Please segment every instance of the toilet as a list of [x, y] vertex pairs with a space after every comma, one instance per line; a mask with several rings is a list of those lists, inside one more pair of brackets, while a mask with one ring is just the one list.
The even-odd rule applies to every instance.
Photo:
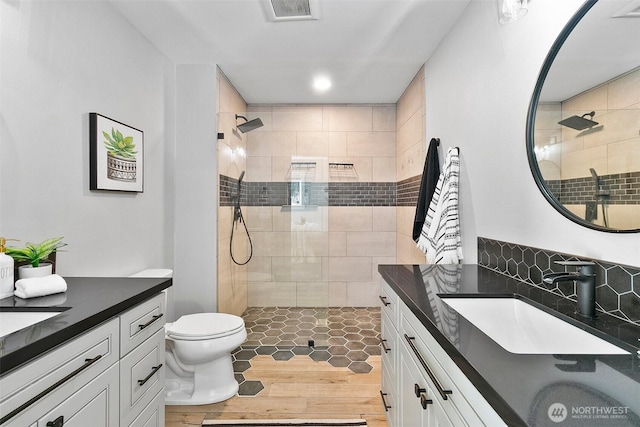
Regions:
[[[239, 385], [234, 375], [231, 355], [231, 351], [241, 345], [248, 337], [243, 319], [238, 316], [222, 313], [196, 313], [182, 316], [174, 322], [165, 324], [165, 359], [167, 368], [165, 382], [165, 405], [197, 405], [215, 403], [231, 398], [238, 392]], [[156, 269], [139, 272], [129, 277], [171, 277], [172, 270]]]

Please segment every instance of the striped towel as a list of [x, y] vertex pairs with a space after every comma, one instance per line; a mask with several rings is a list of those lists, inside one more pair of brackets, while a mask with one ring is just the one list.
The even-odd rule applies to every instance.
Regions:
[[430, 264], [457, 264], [463, 259], [462, 253], [458, 209], [458, 188], [460, 164], [459, 159], [459, 150], [456, 146], [448, 149], [443, 168], [436, 186], [417, 245], [426, 255], [426, 262]]

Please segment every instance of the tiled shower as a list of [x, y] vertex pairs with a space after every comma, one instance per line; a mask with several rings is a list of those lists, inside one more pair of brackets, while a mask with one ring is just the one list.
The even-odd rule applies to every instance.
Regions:
[[[377, 268], [378, 264], [423, 262], [424, 258], [410, 238], [417, 194], [425, 154], [423, 74], [421, 70], [397, 104], [355, 105], [247, 105], [222, 72], [218, 73], [218, 271], [218, 311], [244, 316], [253, 340], [244, 346], [250, 353], [256, 348], [274, 347], [274, 355], [294, 351], [298, 353], [312, 341], [313, 347], [308, 355], [337, 364], [347, 363], [354, 371], [373, 351], [369, 342], [362, 348], [364, 341], [374, 341], [379, 333], [379, 320], [373, 323], [373, 328], [351, 334], [350, 310], [365, 310], [375, 318], [379, 312], [379, 279]], [[285, 310], [291, 316], [309, 309], [314, 313], [299, 326], [296, 319], [286, 319], [288, 324], [279, 329], [252, 323], [255, 313], [278, 313]], [[232, 239], [233, 197], [237, 194], [238, 178], [246, 170], [240, 194], [241, 206], [250, 236], [250, 244], [241, 225], [234, 226]], [[260, 118], [265, 126], [244, 134], [236, 130], [236, 113], [249, 119]], [[229, 255], [231, 246], [236, 259], [252, 259], [245, 265], [234, 264]], [[286, 339], [293, 333], [297, 336], [288, 345]], [[336, 313], [347, 314], [338, 322]]]

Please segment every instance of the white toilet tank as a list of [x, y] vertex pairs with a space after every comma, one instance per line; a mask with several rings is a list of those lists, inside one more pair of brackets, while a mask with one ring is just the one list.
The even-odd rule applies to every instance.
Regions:
[[[173, 270], [171, 269], [148, 269], [135, 273], [127, 277], [134, 278], [172, 278]], [[174, 311], [172, 307], [171, 302], [173, 301], [170, 295], [170, 288], [165, 289], [161, 292], [164, 294], [165, 304], [167, 315], [166, 319], [173, 321], [174, 317]]]

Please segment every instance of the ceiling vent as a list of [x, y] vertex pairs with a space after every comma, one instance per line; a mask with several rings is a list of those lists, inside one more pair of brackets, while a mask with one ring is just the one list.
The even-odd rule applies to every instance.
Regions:
[[315, 20], [319, 19], [319, 15], [318, 0], [266, 0], [268, 4], [266, 8], [271, 21], [311, 20]]

